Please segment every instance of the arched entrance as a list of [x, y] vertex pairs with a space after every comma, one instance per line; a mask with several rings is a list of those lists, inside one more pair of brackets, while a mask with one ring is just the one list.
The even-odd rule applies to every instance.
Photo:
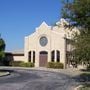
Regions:
[[42, 67], [46, 67], [47, 63], [48, 56], [48, 52], [44, 51], [41, 51], [39, 54], [39, 66]]

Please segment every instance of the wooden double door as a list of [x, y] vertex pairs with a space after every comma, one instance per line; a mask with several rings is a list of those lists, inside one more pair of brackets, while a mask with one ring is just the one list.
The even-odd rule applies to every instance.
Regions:
[[48, 60], [48, 52], [44, 51], [41, 51], [39, 54], [39, 66], [42, 67], [46, 67]]

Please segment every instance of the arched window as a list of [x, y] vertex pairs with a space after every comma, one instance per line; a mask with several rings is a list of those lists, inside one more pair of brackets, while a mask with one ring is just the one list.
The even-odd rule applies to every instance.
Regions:
[[35, 51], [33, 51], [33, 63], [35, 63]]
[[59, 50], [55, 51], [57, 52], [57, 62], [60, 62], [60, 51]]
[[28, 59], [30, 63], [31, 61], [31, 50], [28, 54]]
[[55, 56], [55, 51], [52, 51], [51, 54], [51, 61], [54, 62]]

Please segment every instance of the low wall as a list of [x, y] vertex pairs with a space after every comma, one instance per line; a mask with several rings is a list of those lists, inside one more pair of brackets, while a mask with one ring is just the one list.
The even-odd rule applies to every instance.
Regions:
[[24, 61], [25, 63], [25, 57], [23, 56], [13, 56], [13, 60], [16, 61]]
[[26, 61], [23, 53], [16, 54], [14, 53], [6, 53], [5, 58], [7, 61], [22, 61], [27, 62], [27, 59]]

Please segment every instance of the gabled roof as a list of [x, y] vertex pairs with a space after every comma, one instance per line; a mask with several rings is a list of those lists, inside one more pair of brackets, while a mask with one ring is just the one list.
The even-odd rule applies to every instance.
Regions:
[[44, 27], [42, 26], [46, 27], [49, 27], [44, 20], [41, 25], [38, 27]]

